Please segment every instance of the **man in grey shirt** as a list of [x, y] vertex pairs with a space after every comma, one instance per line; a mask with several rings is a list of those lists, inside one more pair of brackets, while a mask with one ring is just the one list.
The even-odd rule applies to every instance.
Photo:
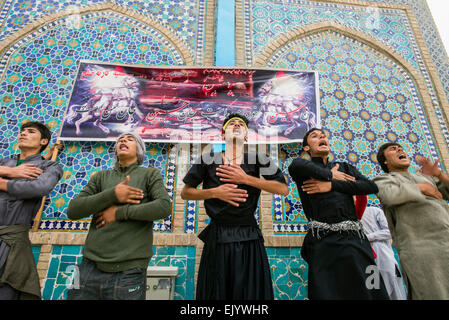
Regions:
[[59, 164], [50, 160], [45, 160], [40, 153], [46, 148], [51, 138], [51, 132], [46, 126], [38, 122], [28, 122], [22, 125], [18, 138], [18, 146], [21, 153], [8, 159], [0, 159], [0, 300], [9, 300], [41, 298], [39, 279], [35, 265], [28, 234], [31, 222], [40, 207], [42, 197], [50, 193], [62, 176], [63, 172]]

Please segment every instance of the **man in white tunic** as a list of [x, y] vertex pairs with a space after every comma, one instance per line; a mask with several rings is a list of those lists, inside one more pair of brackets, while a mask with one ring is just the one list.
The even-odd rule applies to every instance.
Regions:
[[382, 168], [386, 173], [378, 176], [372, 180], [378, 185], [379, 191], [378, 195], [385, 213], [392, 238], [398, 253], [403, 275], [405, 280], [409, 299], [438, 299], [449, 300], [449, 278], [448, 274], [449, 248], [449, 206], [447, 202], [449, 198], [449, 177], [438, 168], [438, 161], [432, 163], [429, 159], [420, 157], [418, 161], [421, 166], [420, 172], [414, 173], [409, 172], [410, 162], [408, 156], [400, 145], [396, 143], [388, 143], [381, 146], [377, 155], [377, 159]]
[[406, 295], [401, 274], [399, 268], [395, 259], [393, 250], [390, 244], [391, 237], [386, 218], [382, 210], [376, 207], [367, 207], [364, 212], [361, 221], [363, 225], [364, 231], [374, 250], [377, 256], [375, 260], [386, 286], [386, 288], [391, 300], [406, 300]]

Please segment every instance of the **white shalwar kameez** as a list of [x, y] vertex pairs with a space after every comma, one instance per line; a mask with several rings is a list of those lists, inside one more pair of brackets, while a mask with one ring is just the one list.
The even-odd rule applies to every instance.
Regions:
[[394, 256], [393, 250], [390, 244], [391, 237], [386, 218], [383, 211], [376, 207], [367, 207], [362, 217], [361, 221], [363, 225], [365, 233], [373, 248], [377, 256], [375, 260], [386, 286], [389, 295], [392, 300], [405, 300], [407, 299], [402, 276], [396, 276], [399, 272], [399, 267]]

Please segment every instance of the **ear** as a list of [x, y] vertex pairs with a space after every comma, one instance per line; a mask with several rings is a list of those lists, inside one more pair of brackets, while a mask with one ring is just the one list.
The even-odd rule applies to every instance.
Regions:
[[304, 147], [304, 151], [308, 152], [309, 150], [310, 152], [310, 145], [309, 147], [308, 145]]

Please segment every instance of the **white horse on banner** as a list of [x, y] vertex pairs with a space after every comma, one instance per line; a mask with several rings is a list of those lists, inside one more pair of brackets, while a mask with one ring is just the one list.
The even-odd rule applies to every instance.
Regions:
[[[76, 135], [81, 135], [81, 125], [90, 121], [94, 121], [93, 125], [100, 129], [107, 134], [111, 131], [102, 123], [113, 116], [118, 121], [126, 119], [124, 125], [128, 126], [132, 125], [135, 113], [141, 122], [144, 116], [137, 106], [136, 100], [139, 90], [139, 84], [137, 80], [132, 77], [126, 77], [123, 81], [123, 86], [111, 88], [96, 88], [95, 92], [85, 104], [81, 105], [72, 105], [69, 109], [66, 119], [67, 123], [71, 124], [75, 124], [76, 130]], [[74, 120], [80, 116], [78, 120]]]

